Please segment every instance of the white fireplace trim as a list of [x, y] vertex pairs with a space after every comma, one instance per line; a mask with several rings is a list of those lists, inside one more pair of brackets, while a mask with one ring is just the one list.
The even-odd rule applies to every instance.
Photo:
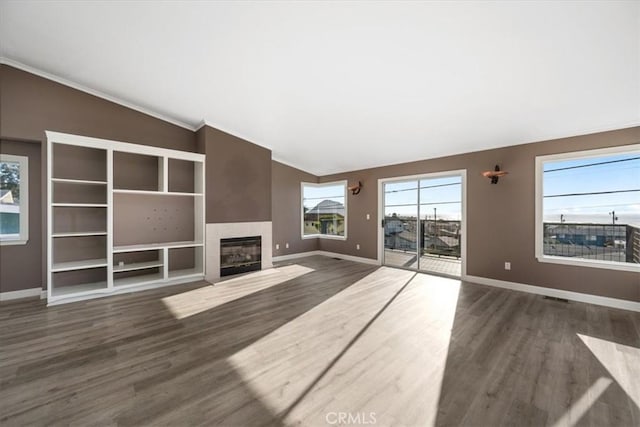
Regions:
[[261, 236], [261, 247], [262, 270], [272, 268], [272, 221], [266, 221], [264, 222], [217, 223], [207, 223], [205, 229], [205, 244], [206, 262], [205, 279], [212, 283], [216, 282], [220, 280], [220, 239], [256, 236]]

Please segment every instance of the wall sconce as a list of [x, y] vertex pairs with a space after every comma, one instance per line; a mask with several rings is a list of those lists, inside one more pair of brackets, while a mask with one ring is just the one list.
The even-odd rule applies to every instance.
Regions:
[[509, 173], [505, 171], [501, 171], [499, 166], [497, 165], [496, 165], [493, 171], [486, 171], [482, 173], [483, 176], [488, 178], [491, 180], [491, 184], [497, 184], [500, 177], [502, 177], [508, 174]]
[[359, 194], [362, 187], [362, 184], [359, 180], [357, 184], [352, 186], [348, 186], [348, 190], [351, 191], [352, 195], [356, 195]]

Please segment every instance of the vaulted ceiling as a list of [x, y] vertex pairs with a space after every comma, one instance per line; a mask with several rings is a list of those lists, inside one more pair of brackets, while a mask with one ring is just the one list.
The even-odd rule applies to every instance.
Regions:
[[193, 130], [203, 122], [273, 150], [274, 158], [319, 175], [611, 129], [640, 124], [640, 2], [309, 2], [100, 2], [52, 1], [42, 2], [3, 0], [0, 4], [0, 53], [5, 63], [36, 69], [158, 114]]

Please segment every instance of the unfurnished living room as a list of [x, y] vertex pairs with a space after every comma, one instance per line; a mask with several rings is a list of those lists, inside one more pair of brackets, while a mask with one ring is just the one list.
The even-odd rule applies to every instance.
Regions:
[[0, 426], [151, 426], [640, 426], [640, 1], [66, 1], [0, 0]]

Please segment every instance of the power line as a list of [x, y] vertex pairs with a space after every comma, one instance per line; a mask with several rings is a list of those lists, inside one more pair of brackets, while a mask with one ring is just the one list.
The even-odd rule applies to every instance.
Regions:
[[578, 206], [569, 206], [558, 208], [545, 208], [545, 212], [550, 211], [561, 211], [569, 209], [583, 209], [600, 208], [604, 207], [609, 208], [623, 206], [630, 206], [630, 203], [623, 203], [619, 204], [610, 204], [600, 205]]
[[597, 195], [610, 194], [623, 193], [636, 192], [640, 192], [640, 189], [631, 189], [627, 190], [621, 190], [607, 191], [597, 192], [575, 193], [559, 194], [553, 195], [549, 195], [543, 196], [544, 198], [567, 197], [574, 196]]
[[[590, 176], [594, 176], [597, 172], [592, 171], [584, 169], [586, 170], [580, 170], [574, 171], [569, 175], [551, 175], [545, 176], [545, 182], [555, 180], [566, 180], [570, 178], [575, 179], [582, 179], [578, 177]], [[609, 176], [615, 174], [619, 177], [622, 173], [625, 177], [632, 174], [637, 172], [640, 168], [640, 163], [637, 165], [629, 165], [625, 167], [621, 166], [614, 169], [600, 171], [600, 173], [605, 173]], [[626, 171], [633, 171], [631, 172], [624, 172]], [[601, 176], [600, 174], [595, 176]]]
[[[448, 201], [444, 202], [440, 202], [424, 203], [420, 203], [420, 206], [431, 205], [453, 204], [459, 204], [462, 202], [460, 201]], [[386, 207], [414, 207], [418, 205], [416, 203], [412, 203], [410, 204], [388, 204], [384, 206]]]
[[303, 200], [314, 200], [327, 199], [344, 198], [344, 195], [340, 195], [338, 196], [332, 196], [314, 197], [304, 197]]
[[421, 206], [426, 205], [433, 205], [450, 204], [459, 204], [462, 202], [460, 201], [448, 201], [446, 202], [442, 202], [424, 203], [420, 203]]
[[444, 187], [446, 186], [461, 185], [461, 183], [450, 183], [446, 184], [442, 184], [430, 186], [424, 186], [416, 187], [405, 189], [392, 190], [386, 191], [385, 189], [385, 193], [395, 193], [399, 192], [416, 190], [419, 188], [420, 190], [429, 188]]
[[548, 170], [544, 171], [544, 173], [551, 172], [573, 169], [595, 166], [607, 164], [617, 163], [631, 161], [640, 159], [640, 157], [633, 157], [633, 158], [614, 160], [594, 163], [567, 167]]

